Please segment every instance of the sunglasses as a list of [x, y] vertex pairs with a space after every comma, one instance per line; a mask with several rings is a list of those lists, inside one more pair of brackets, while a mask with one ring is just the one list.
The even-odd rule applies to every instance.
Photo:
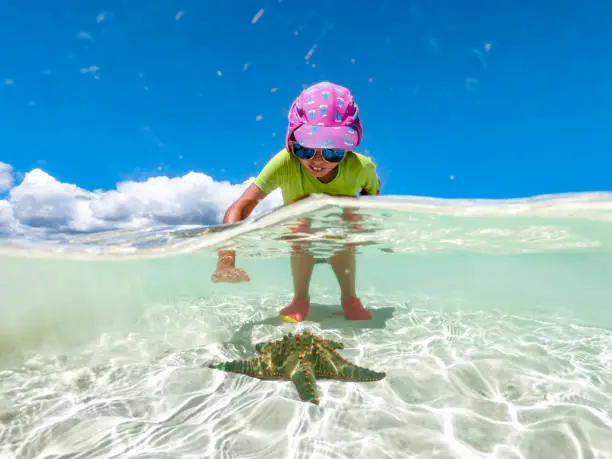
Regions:
[[[328, 162], [337, 163], [343, 160], [346, 152], [346, 150], [339, 149], [321, 148], [323, 158]], [[309, 160], [313, 158], [315, 154], [317, 149], [305, 147], [297, 143], [293, 143], [292, 148], [293, 153], [300, 159], [305, 160]]]

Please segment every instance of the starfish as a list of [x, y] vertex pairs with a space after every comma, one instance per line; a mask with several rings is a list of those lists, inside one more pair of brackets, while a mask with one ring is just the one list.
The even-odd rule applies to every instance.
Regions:
[[353, 364], [338, 354], [337, 350], [345, 348], [342, 343], [324, 339], [309, 332], [305, 332], [295, 335], [289, 334], [278, 340], [259, 343], [254, 346], [258, 355], [247, 360], [239, 360], [227, 362], [209, 364], [208, 367], [235, 373], [243, 374], [261, 379], [288, 379], [293, 382], [302, 400], [318, 405], [319, 401], [316, 385], [316, 377], [357, 382], [379, 381], [387, 375], [381, 372], [376, 372]]

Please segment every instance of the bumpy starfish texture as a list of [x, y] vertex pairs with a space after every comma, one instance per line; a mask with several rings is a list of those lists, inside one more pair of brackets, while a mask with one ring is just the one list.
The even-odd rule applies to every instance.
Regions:
[[211, 364], [207, 367], [226, 371], [243, 374], [261, 379], [288, 379], [293, 382], [302, 400], [319, 405], [316, 384], [316, 377], [357, 382], [379, 381], [387, 375], [381, 372], [376, 372], [353, 364], [339, 355], [336, 350], [345, 348], [342, 343], [324, 339], [309, 332], [295, 335], [289, 334], [278, 340], [265, 342], [256, 344], [255, 348], [258, 355], [247, 360]]

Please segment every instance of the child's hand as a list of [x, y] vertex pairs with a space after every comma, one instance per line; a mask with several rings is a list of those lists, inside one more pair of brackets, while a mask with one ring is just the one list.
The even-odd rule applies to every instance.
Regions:
[[212, 282], [217, 283], [225, 282], [226, 283], [230, 283], [249, 282], [250, 278], [246, 271], [240, 268], [230, 267], [222, 267], [224, 268], [219, 268], [212, 274], [211, 278]]

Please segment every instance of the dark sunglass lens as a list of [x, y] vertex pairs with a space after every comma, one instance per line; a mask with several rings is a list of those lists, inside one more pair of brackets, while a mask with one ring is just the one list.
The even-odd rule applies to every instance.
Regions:
[[298, 144], [294, 144], [293, 147], [294, 154], [299, 158], [302, 159], [309, 159], [313, 157], [314, 155], [314, 149], [303, 147], [304, 146]]
[[323, 151], [323, 155], [326, 161], [331, 162], [339, 162], [344, 158], [345, 152], [342, 150], [338, 150], [328, 149], [330, 150], [325, 150]]

